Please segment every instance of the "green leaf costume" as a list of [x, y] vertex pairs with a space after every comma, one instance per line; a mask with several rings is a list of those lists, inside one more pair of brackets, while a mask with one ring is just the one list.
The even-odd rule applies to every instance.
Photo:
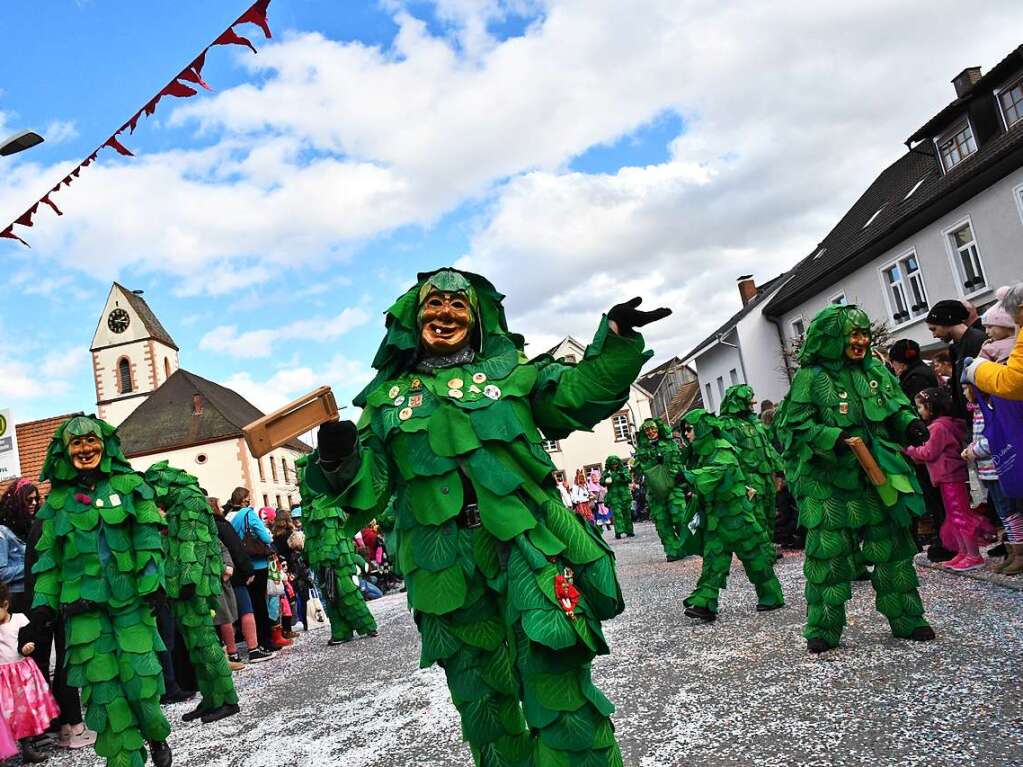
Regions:
[[[894, 376], [869, 353], [861, 362], [846, 357], [847, 342], [854, 329], [870, 334], [869, 317], [855, 306], [827, 306], [810, 323], [800, 357], [801, 366], [775, 417], [776, 431], [782, 443], [787, 478], [799, 507], [800, 522], [807, 530], [805, 568], [808, 618], [805, 636], [837, 647], [846, 620], [844, 603], [849, 599], [861, 542], [863, 558], [875, 565], [871, 576], [878, 610], [888, 618], [894, 636], [907, 637], [926, 626], [912, 559], [917, 550], [910, 529], [912, 517], [925, 511], [916, 476], [902, 453], [905, 429], [917, 416]], [[879, 489], [870, 482], [852, 453], [836, 451], [836, 442], [843, 437], [860, 436], [890, 481]]]
[[[203, 711], [212, 711], [226, 704], [237, 704], [238, 700], [230, 670], [216, 630], [213, 625], [211, 612], [222, 589], [223, 566], [217, 529], [212, 512], [194, 476], [170, 466], [166, 460], [150, 466], [144, 476], [145, 482], [155, 490], [157, 504], [164, 510], [167, 528], [166, 543], [166, 590], [172, 612], [193, 666], [202, 698], [200, 706]], [[182, 589], [195, 592], [186, 598], [182, 597]]]
[[748, 484], [756, 489], [757, 493], [753, 501], [761, 526], [767, 531], [769, 540], [773, 541], [776, 515], [776, 491], [774, 479], [775, 474], [784, 472], [781, 458], [772, 443], [767, 428], [753, 410], [754, 390], [746, 384], [737, 384], [730, 387], [726, 390], [721, 404], [718, 423], [722, 436], [735, 447]]
[[[676, 486], [676, 478], [684, 466], [684, 456], [672, 433], [670, 426], [661, 418], [645, 420], [638, 433], [635, 464], [645, 478], [646, 501], [657, 532], [668, 560], [673, 561], [684, 556], [681, 546], [684, 530], [685, 502], [683, 489]], [[647, 437], [646, 429], [655, 425], [660, 438], [652, 440]]]
[[356, 632], [361, 635], [374, 634], [378, 628], [361, 591], [352, 578], [357, 572], [357, 562], [361, 559], [356, 552], [352, 534], [344, 529], [347, 516], [338, 502], [337, 494], [316, 493], [305, 480], [308, 457], [303, 456], [296, 461], [300, 479], [299, 484], [303, 510], [303, 530], [305, 534], [305, 555], [319, 582], [325, 610], [330, 621], [332, 641], [350, 641]]
[[[610, 717], [614, 707], [591, 682], [591, 658], [609, 651], [599, 623], [624, 609], [609, 545], [562, 503], [553, 478], [554, 466], [542, 445], [542, 436], [558, 440], [579, 429], [587, 429], [618, 412], [649, 353], [639, 334], [615, 335], [605, 317], [580, 363], [558, 362], [546, 354], [529, 362], [523, 353], [523, 338], [508, 331], [500, 295], [486, 279], [473, 274], [444, 270], [426, 274], [388, 310], [386, 335], [374, 361], [377, 377], [354, 401], [364, 408], [359, 431], [360, 448], [350, 461], [328, 471], [314, 452], [306, 469], [306, 480], [315, 492], [332, 493], [350, 515], [346, 529], [354, 531], [385, 507], [393, 491], [397, 496], [396, 553], [422, 640], [421, 666], [437, 663], [445, 670], [452, 699], [461, 716], [463, 733], [479, 767], [602, 767], [622, 764]], [[465, 294], [474, 316], [471, 345], [449, 359], [420, 356], [418, 310], [431, 289]], [[571, 616], [555, 596], [556, 579], [572, 577], [580, 595]]]
[[607, 489], [605, 497], [605, 503], [612, 511], [616, 537], [623, 535], [634, 536], [631, 508], [632, 504], [632, 493], [630, 487], [632, 480], [631, 472], [626, 464], [616, 455], [611, 455], [606, 458], [602, 479]]
[[694, 591], [683, 603], [688, 607], [701, 607], [717, 614], [719, 590], [726, 586], [733, 554], [738, 557], [758, 596], [758, 609], [771, 609], [785, 605], [780, 584], [773, 570], [775, 551], [760, 521], [755, 507], [748, 497], [749, 478], [743, 471], [736, 448], [721, 436], [716, 418], [700, 408], [688, 412], [682, 421], [694, 428], [694, 437], [688, 452], [688, 466], [684, 473], [693, 495], [686, 530], [691, 536], [690, 540], [702, 550], [703, 563], [700, 577]]
[[[165, 685], [157, 652], [164, 650], [152, 611], [143, 598], [164, 588], [162, 520], [151, 487], [131, 468], [123, 454], [114, 427], [101, 420], [79, 416], [63, 423], [57, 430], [48, 449], [40, 480], [50, 480], [52, 490], [37, 515], [44, 522], [39, 542], [34, 607], [46, 607], [60, 613], [63, 606], [80, 611], [66, 618], [67, 650], [65, 659], [68, 685], [80, 688], [86, 724], [98, 733], [95, 750], [112, 767], [142, 767], [146, 760], [144, 741], [163, 742], [171, 730], [159, 704]], [[74, 468], [66, 446], [72, 437], [92, 434], [101, 438], [105, 447], [98, 469], [81, 473]]]

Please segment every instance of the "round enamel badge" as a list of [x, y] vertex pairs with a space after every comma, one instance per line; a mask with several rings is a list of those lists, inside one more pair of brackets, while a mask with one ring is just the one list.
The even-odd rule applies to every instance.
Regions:
[[499, 399], [501, 395], [501, 389], [495, 385], [489, 385], [485, 387], [483, 392], [485, 397], [495, 400]]

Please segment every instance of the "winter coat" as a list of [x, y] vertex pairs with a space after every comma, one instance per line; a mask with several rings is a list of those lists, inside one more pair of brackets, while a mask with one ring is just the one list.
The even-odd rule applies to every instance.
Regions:
[[1014, 347], [1016, 340], [1011, 337], [997, 341], [989, 340], [982, 347], [979, 358], [999, 363], [1004, 363], [1009, 357]]
[[993, 462], [987, 438], [983, 433], [985, 421], [983, 412], [978, 405], [971, 404], [970, 409], [972, 413], [972, 428], [973, 440], [969, 446], [975, 457], [975, 465], [978, 477], [985, 481], [998, 481], [998, 473]]
[[905, 449], [906, 454], [916, 462], [926, 465], [932, 484], [936, 487], [942, 483], [968, 482], [967, 464], [961, 455], [966, 436], [966, 425], [963, 420], [949, 416], [941, 416], [932, 420], [928, 425], [930, 436], [928, 442], [920, 446], [910, 446]]
[[244, 586], [247, 580], [253, 573], [253, 567], [249, 555], [245, 552], [241, 538], [228, 520], [222, 517], [215, 517], [219, 537], [228, 551], [233, 562], [234, 571], [230, 579], [233, 586]]
[[1002, 397], [1011, 400], [1023, 400], [1023, 330], [1017, 336], [1013, 351], [1004, 365], [985, 361], [971, 366], [973, 379], [980, 390], [988, 394]]
[[937, 388], [939, 384], [938, 378], [932, 369], [922, 361], [916, 360], [902, 371], [899, 376], [900, 386], [911, 402], [919, 393], [928, 388]]
[[[949, 350], [954, 366], [954, 372], [949, 383], [952, 397], [955, 407], [954, 415], [964, 419], [969, 417], [966, 401], [959, 383], [962, 376], [965, 358], [978, 358], [982, 348], [987, 338], [985, 333], [971, 326], [959, 340], [949, 345]], [[1022, 392], [1019, 398], [1023, 398]]]
[[25, 588], [25, 569], [26, 543], [19, 539], [12, 530], [4, 525], [0, 525], [0, 581], [6, 584], [11, 592], [23, 592]]
[[[246, 507], [232, 513], [228, 519], [240, 539], [244, 540], [245, 534], [246, 522], [258, 539], [269, 546], [273, 544], [272, 536], [263, 521], [252, 507]], [[266, 557], [250, 557], [253, 570], [267, 570], [269, 565]]]

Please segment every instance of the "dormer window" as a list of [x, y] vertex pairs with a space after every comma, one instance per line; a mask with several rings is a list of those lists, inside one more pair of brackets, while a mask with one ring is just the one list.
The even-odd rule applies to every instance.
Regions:
[[944, 171], [949, 171], [978, 150], [972, 129], [967, 119], [955, 126], [936, 140]]
[[1007, 130], [1023, 118], [1023, 78], [1019, 78], [1012, 84], [999, 92], [998, 98], [1002, 111]]

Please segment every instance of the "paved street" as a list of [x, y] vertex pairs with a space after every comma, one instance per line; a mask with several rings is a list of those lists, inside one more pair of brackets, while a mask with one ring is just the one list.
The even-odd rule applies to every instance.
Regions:
[[[597, 660], [594, 678], [619, 708], [615, 718], [626, 765], [648, 767], [667, 765], [839, 765], [1003, 766], [1023, 762], [1023, 594], [933, 570], [921, 570], [924, 599], [939, 640], [925, 645], [893, 640], [874, 608], [870, 584], [856, 585], [844, 647], [821, 658], [807, 656], [800, 633], [804, 611], [800, 555], [787, 556], [778, 569], [791, 607], [765, 615], [755, 614], [753, 593], [741, 571], [733, 571], [732, 588], [723, 596], [721, 619], [709, 626], [695, 624], [681, 615], [681, 601], [696, 580], [700, 560], [665, 563], [651, 525], [641, 524], [636, 539], [614, 542], [628, 610], [607, 628], [614, 656]], [[418, 670], [418, 638], [401, 594], [371, 603], [381, 627], [379, 638], [327, 649], [325, 631], [309, 632], [285, 658], [237, 673], [243, 714], [210, 727], [179, 722], [190, 703], [171, 707], [175, 764], [209, 767], [276, 767], [282, 765], [357, 767], [471, 767], [468, 748], [461, 744], [457, 720], [439, 669]], [[95, 764], [92, 752], [51, 757], [53, 766]]]

